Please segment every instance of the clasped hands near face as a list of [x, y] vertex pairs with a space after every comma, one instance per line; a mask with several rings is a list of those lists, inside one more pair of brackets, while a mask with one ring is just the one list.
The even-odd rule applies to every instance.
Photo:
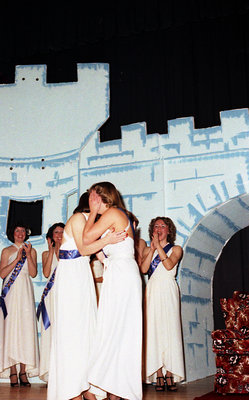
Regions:
[[160, 245], [159, 238], [157, 233], [153, 233], [152, 240], [150, 246], [153, 251], [155, 251], [158, 247]]
[[18, 261], [20, 261], [22, 257], [22, 253], [24, 249], [25, 252], [27, 257], [30, 256], [31, 256], [31, 252], [32, 246], [30, 242], [24, 242], [22, 246], [19, 249], [17, 255], [17, 257], [16, 257]]

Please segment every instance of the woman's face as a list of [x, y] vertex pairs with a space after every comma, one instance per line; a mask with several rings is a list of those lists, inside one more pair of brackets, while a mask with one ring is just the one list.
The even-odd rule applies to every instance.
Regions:
[[158, 234], [159, 241], [161, 241], [167, 239], [167, 236], [169, 232], [169, 228], [168, 227], [164, 222], [163, 220], [159, 219], [155, 222], [155, 223], [153, 231], [153, 234], [156, 233]]
[[89, 197], [89, 201], [90, 209], [94, 207], [97, 211], [97, 213], [102, 215], [108, 208], [106, 204], [105, 203], [104, 204], [100, 195], [96, 193], [97, 192], [93, 189], [91, 192]]
[[16, 227], [14, 231], [14, 242], [17, 243], [23, 243], [25, 239], [26, 235], [26, 229], [23, 227]]
[[62, 227], [58, 226], [54, 229], [53, 234], [53, 239], [55, 243], [57, 243], [61, 244], [62, 240], [63, 234], [64, 229]]

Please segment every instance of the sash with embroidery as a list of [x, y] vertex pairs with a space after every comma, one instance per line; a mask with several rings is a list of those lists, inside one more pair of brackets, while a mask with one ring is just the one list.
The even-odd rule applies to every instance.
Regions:
[[[157, 254], [157, 255], [152, 261], [148, 270], [147, 275], [148, 273], [148, 278], [152, 277], [151, 276], [154, 272], [158, 265], [161, 261], [159, 254]], [[168, 243], [163, 249], [166, 254], [173, 246], [173, 244]]]
[[4, 319], [6, 318], [8, 314], [4, 298], [5, 298], [11, 287], [15, 281], [19, 274], [26, 260], [26, 254], [24, 250], [22, 252], [22, 257], [16, 265], [12, 273], [5, 286], [3, 287], [0, 298], [0, 308], [2, 308]]
[[[37, 317], [38, 321], [42, 312], [42, 319], [45, 330], [51, 325], [47, 311], [45, 304], [45, 299], [52, 287], [53, 287], [55, 278], [56, 268], [55, 268], [45, 288], [44, 288], [40, 303], [39, 304], [37, 308]], [[76, 250], [59, 250], [59, 259], [72, 259], [76, 258], [81, 257], [81, 255], [78, 250], [74, 249]]]

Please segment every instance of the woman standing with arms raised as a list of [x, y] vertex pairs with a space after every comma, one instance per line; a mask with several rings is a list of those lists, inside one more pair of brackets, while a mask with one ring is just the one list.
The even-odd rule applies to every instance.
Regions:
[[11, 387], [18, 386], [17, 370], [19, 370], [19, 377], [20, 385], [25, 386], [30, 386], [27, 375], [31, 377], [38, 375], [39, 364], [38, 351], [37, 323], [35, 313], [35, 303], [33, 287], [31, 279], [37, 275], [37, 255], [36, 251], [27, 240], [28, 238], [28, 230], [26, 226], [18, 223], [9, 228], [7, 234], [8, 239], [14, 244], [3, 249], [2, 251], [0, 267], [0, 276], [4, 279], [2, 291], [0, 298], [0, 378], [5, 378], [10, 377]]
[[[90, 211], [89, 218], [85, 226], [83, 237], [86, 244], [92, 243], [100, 236], [104, 237], [111, 230], [127, 232], [127, 237], [123, 242], [105, 246], [103, 250], [105, 256], [103, 282], [100, 296], [97, 320], [96, 334], [89, 374], [89, 381], [93, 386], [90, 391], [97, 393], [95, 387], [99, 388], [108, 393], [108, 397], [112, 400], [119, 398], [135, 400], [142, 400], [141, 360], [142, 340], [142, 292], [140, 272], [134, 257], [134, 241], [132, 228], [128, 216], [128, 211], [124, 209], [118, 192], [114, 185], [109, 182], [102, 182], [91, 186], [89, 199]], [[101, 214], [100, 219], [95, 223], [96, 214]]]
[[148, 273], [149, 279], [146, 287], [145, 296], [145, 359], [146, 381], [151, 383], [156, 381], [155, 390], [160, 391], [165, 390], [165, 383], [168, 391], [175, 391], [176, 387], [175, 383], [184, 379], [183, 347], [182, 342], [182, 336], [180, 312], [180, 299], [178, 286], [175, 278], [177, 270], [177, 266], [182, 256], [183, 252], [181, 246], [174, 245], [176, 234], [176, 228], [171, 218], [157, 217], [151, 220], [149, 228], [149, 234], [151, 242], [150, 247], [144, 248], [141, 270], [144, 273]]
[[52, 339], [48, 386], [48, 400], [55, 400], [82, 399], [82, 392], [84, 392], [84, 397], [88, 399], [95, 398], [91, 393], [85, 392], [89, 389], [88, 376], [89, 360], [95, 328], [97, 307], [95, 289], [89, 262], [89, 255], [98, 251], [109, 243], [114, 243], [123, 239], [125, 235], [113, 233], [100, 240], [96, 240], [89, 245], [83, 245], [83, 230], [88, 217], [88, 193], [84, 193], [81, 197], [78, 205], [74, 212], [65, 225], [62, 242], [59, 253], [59, 261], [56, 272], [54, 288], [54, 299], [55, 303], [54, 316], [54, 323], [52, 327]]

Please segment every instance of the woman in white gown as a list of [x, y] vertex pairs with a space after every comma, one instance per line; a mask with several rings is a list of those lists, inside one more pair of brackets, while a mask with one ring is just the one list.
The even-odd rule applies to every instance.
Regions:
[[[127, 237], [123, 242], [105, 246], [103, 250], [105, 257], [103, 261], [104, 265], [103, 283], [100, 295], [95, 339], [89, 373], [89, 381], [92, 385], [90, 391], [98, 395], [98, 388], [108, 393], [108, 397], [112, 400], [118, 398], [137, 400], [142, 400], [141, 354], [142, 350], [142, 289], [140, 272], [134, 257], [134, 245], [133, 232], [128, 217], [128, 211], [123, 209], [119, 194], [114, 185], [109, 182], [102, 182], [91, 186], [89, 199], [90, 211], [89, 218], [85, 226], [83, 237], [85, 243], [89, 244], [101, 235], [104, 237], [107, 232], [111, 230], [127, 232]], [[100, 219], [94, 224], [97, 213], [101, 214]]]
[[19, 373], [20, 386], [30, 386], [27, 376], [32, 377], [38, 375], [39, 363], [37, 325], [35, 310], [35, 303], [33, 287], [31, 279], [35, 277], [37, 273], [37, 255], [36, 251], [27, 240], [28, 236], [26, 227], [21, 224], [16, 224], [9, 229], [7, 235], [8, 239], [14, 243], [10, 246], [2, 249], [0, 268], [0, 276], [4, 279], [0, 302], [0, 378], [6, 378], [10, 377], [11, 386], [19, 386], [18, 382], [17, 369]]
[[64, 230], [62, 244], [59, 253], [59, 262], [57, 267], [54, 288], [54, 299], [55, 303], [54, 316], [54, 323], [52, 327], [52, 338], [48, 385], [48, 400], [55, 400], [82, 399], [82, 392], [84, 392], [84, 397], [88, 399], [95, 398], [92, 394], [87, 392], [89, 388], [88, 377], [89, 359], [92, 346], [92, 341], [95, 331], [96, 313], [97, 309], [95, 289], [89, 262], [89, 255], [98, 251], [109, 243], [115, 243], [120, 240], [123, 240], [123, 235], [112, 233], [103, 239], [97, 240], [93, 243], [87, 246], [83, 245], [83, 231], [87, 218], [87, 214], [82, 212], [86, 210], [86, 202], [88, 202], [88, 194], [86, 192], [81, 196], [79, 204], [74, 213], [67, 222]]
[[[50, 358], [51, 338], [51, 325], [53, 324], [54, 316], [53, 308], [54, 306], [53, 296], [54, 292], [54, 288], [53, 285], [44, 298], [45, 306], [49, 321], [49, 324], [44, 325], [43, 319], [40, 317], [41, 323], [40, 353], [40, 362], [39, 375], [40, 379], [46, 382], [48, 381], [49, 362]], [[48, 249], [42, 253], [42, 259], [43, 275], [48, 278], [46, 286], [51, 280], [51, 278], [57, 266], [59, 258], [59, 249], [61, 245], [64, 228], [65, 224], [61, 222], [53, 224], [48, 230], [46, 237], [48, 245]]]
[[180, 312], [180, 299], [178, 286], [175, 278], [177, 270], [177, 266], [182, 256], [182, 248], [174, 243], [176, 235], [176, 229], [173, 222], [170, 218], [158, 217], [151, 221], [149, 228], [149, 233], [151, 241], [151, 246], [145, 248], [143, 254], [143, 260], [141, 266], [141, 272], [148, 273], [149, 279], [146, 286], [145, 297], [145, 359], [146, 383], [156, 382], [155, 390], [160, 391], [165, 390], [165, 385], [168, 391], [175, 391], [176, 387], [175, 383], [184, 379], [184, 368], [183, 355], [182, 334]]

